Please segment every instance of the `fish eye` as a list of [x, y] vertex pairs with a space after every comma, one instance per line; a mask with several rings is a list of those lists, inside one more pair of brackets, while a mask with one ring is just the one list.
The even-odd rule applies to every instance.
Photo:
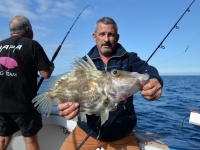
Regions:
[[114, 76], [119, 76], [120, 74], [118, 70], [114, 69], [111, 71], [111, 74]]

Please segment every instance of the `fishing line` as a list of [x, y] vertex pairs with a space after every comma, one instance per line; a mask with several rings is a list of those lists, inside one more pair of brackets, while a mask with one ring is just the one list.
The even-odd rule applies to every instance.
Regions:
[[188, 51], [189, 47], [189, 44], [186, 49], [185, 48], [184, 52], [182, 52], [179, 54], [169, 58], [170, 59], [167, 59], [163, 61], [156, 66], [158, 66], [164, 63], [165, 62], [170, 60], [176, 57], [180, 56], [184, 54]]
[[194, 39], [194, 33], [192, 33], [189, 39], [188, 46], [186, 47], [184, 51], [176, 55], [166, 59], [157, 65], [155, 66], [159, 66], [165, 62], [177, 57], [182, 55], [186, 53], [189, 49], [192, 42], [192, 39]]
[[182, 122], [182, 133], [185, 141], [191, 145], [196, 148], [200, 148], [200, 146], [197, 146], [188, 141], [189, 140], [185, 137], [183, 129], [185, 127], [183, 126], [185, 119], [189, 116], [191, 115], [189, 114], [187, 114], [184, 118]]
[[[68, 31], [61, 43], [58, 47], [53, 56], [51, 60], [52, 64], [58, 54], [64, 42], [71, 30], [75, 24], [77, 20], [78, 20], [81, 15], [85, 10], [85, 9], [90, 6], [92, 5], [87, 5], [87, 6], [83, 8], [83, 9], [77, 17]], [[38, 91], [44, 79], [42, 76], [41, 78], [37, 85], [37, 91]]]
[[159, 48], [165, 49], [165, 46], [164, 48], [163, 43], [169, 35], [173, 30], [174, 29], [179, 29], [178, 25], [177, 25], [182, 18], [185, 14], [186, 12], [190, 12], [189, 8], [191, 7], [195, 0], [193, 0], [193, 1], [188, 7], [182, 15], [174, 25], [164, 38], [153, 52], [147, 60], [143, 65], [138, 72], [142, 72], [141, 71], [143, 68], [148, 62], [156, 52]]

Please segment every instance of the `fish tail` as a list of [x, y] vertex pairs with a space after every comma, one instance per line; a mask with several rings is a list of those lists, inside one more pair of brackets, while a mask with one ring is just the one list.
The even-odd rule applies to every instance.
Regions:
[[43, 93], [39, 95], [36, 96], [32, 101], [32, 103], [35, 105], [33, 106], [38, 108], [36, 109], [44, 116], [49, 117], [49, 116], [51, 112], [52, 106], [53, 105], [52, 100], [48, 95], [48, 92], [44, 92], [46, 93]]

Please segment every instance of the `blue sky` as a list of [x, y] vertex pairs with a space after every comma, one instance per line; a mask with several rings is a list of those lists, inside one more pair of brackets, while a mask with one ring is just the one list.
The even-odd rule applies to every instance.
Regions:
[[[147, 60], [173, 26], [193, 0], [103, 0], [99, 1], [95, 0], [20, 0], [0, 0], [0, 40], [9, 37], [8, 23], [11, 17], [18, 14], [24, 15], [29, 18], [32, 24], [34, 32], [34, 39], [38, 41], [44, 48], [50, 60], [73, 23], [79, 14], [85, 6], [90, 5], [82, 14], [70, 32], [54, 62], [55, 68], [53, 75], [60, 74], [71, 70], [71, 66], [74, 56], [82, 57], [84, 52], [88, 52], [95, 43], [92, 38], [92, 34], [94, 30], [94, 23], [100, 18], [106, 16], [111, 17], [117, 22], [120, 36], [119, 43], [121, 43], [127, 51], [131, 52], [132, 51], [137, 53], [142, 59]], [[160, 74], [200, 74], [200, 19], [200, 0], [196, 0], [190, 9], [190, 12], [187, 12], [178, 24], [179, 29], [174, 29], [164, 42], [165, 49], [159, 48], [152, 58], [150, 59], [149, 64], [154, 66], [159, 70]]]

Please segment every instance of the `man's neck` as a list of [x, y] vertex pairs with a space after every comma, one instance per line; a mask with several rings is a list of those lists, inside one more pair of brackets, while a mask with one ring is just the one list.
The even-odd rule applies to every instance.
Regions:
[[18, 34], [17, 34], [13, 34], [10, 36], [22, 36]]
[[103, 61], [106, 66], [109, 59], [111, 56], [105, 56], [100, 53], [100, 56]]

